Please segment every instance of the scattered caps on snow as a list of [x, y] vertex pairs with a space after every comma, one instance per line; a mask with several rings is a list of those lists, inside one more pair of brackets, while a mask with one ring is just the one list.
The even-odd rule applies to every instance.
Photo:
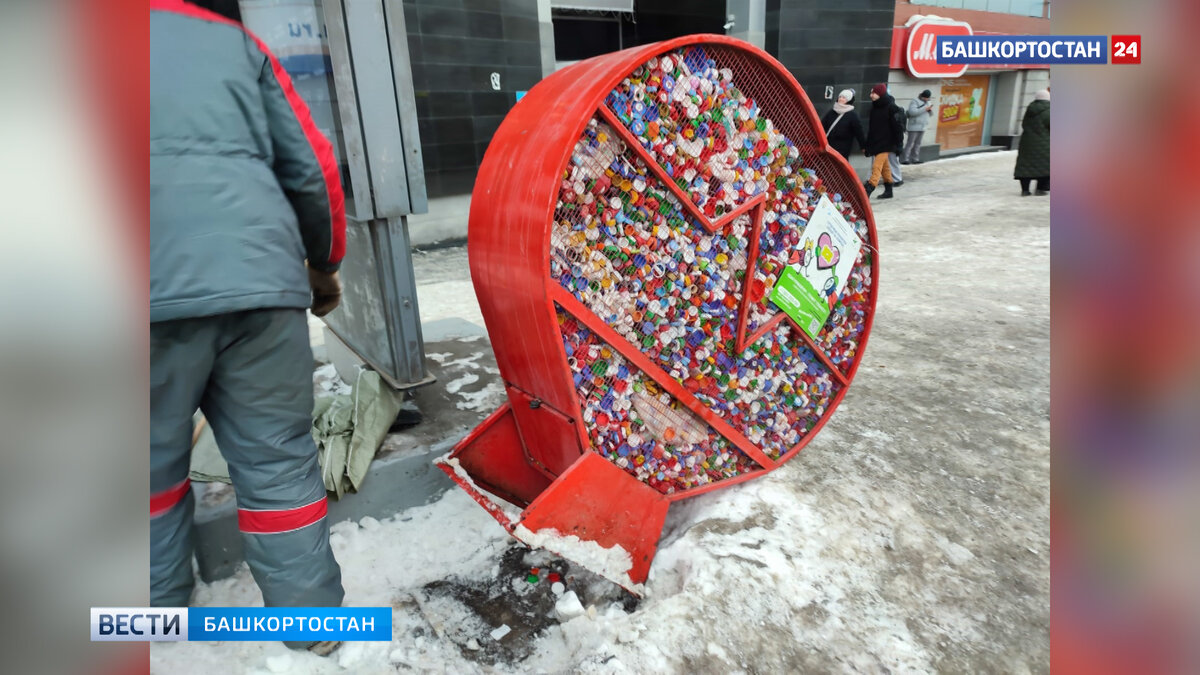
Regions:
[[[610, 548], [603, 547], [597, 542], [581, 539], [574, 535], [563, 535], [554, 529], [546, 528], [535, 532], [519, 523], [513, 531], [513, 537], [532, 547], [550, 551], [606, 579], [624, 587], [640, 596], [645, 596], [645, 587], [641, 584], [632, 584], [628, 574], [633, 565], [631, 556], [623, 547], [616, 545]], [[436, 461], [452, 467], [454, 474], [482, 495], [487, 495], [462, 467], [458, 460], [448, 453]], [[507, 502], [488, 499], [511, 522], [518, 522], [520, 517]]]

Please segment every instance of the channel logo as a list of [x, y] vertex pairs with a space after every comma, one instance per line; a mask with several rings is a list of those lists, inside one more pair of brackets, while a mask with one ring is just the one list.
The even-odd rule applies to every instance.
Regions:
[[948, 65], [1076, 65], [1091, 64], [1102, 65], [1108, 63], [1108, 37], [1103, 35], [1081, 36], [1043, 36], [943, 35], [936, 38], [936, 60], [938, 64]]
[[391, 607], [348, 607], [326, 608], [303, 607], [245, 608], [215, 607], [193, 608], [106, 607], [91, 609], [91, 640], [121, 642], [200, 641], [388, 641], [392, 640]]
[[188, 612], [187, 608], [91, 608], [91, 641], [117, 641], [130, 642], [153, 641], [188, 641]]

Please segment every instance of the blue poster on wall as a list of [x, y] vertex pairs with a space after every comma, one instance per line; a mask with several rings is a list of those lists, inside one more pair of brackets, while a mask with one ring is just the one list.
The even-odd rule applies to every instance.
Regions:
[[244, 25], [262, 39], [277, 57], [286, 71], [293, 76], [312, 76], [323, 75], [332, 71], [323, 22], [317, 11], [317, 3], [299, 3], [282, 0], [242, 0], [239, 5]]

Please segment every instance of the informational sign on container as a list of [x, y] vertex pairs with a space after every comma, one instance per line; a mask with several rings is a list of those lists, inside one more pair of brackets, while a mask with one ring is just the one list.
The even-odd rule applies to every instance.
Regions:
[[862, 245], [861, 239], [826, 195], [822, 195], [804, 231], [802, 240], [789, 265], [781, 274], [771, 293], [771, 301], [789, 316], [810, 336], [817, 337], [846, 284]]

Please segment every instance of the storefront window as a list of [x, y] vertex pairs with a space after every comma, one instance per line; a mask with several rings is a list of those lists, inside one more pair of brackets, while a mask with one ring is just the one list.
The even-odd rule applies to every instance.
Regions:
[[1024, 16], [1043, 17], [1043, 7], [1045, 3], [1041, 0], [1011, 0], [1012, 7], [1010, 11], [1015, 14], [1019, 14]]
[[1033, 17], [1043, 17], [1044, 0], [914, 0], [913, 4], [956, 9], [962, 9], [1014, 14]]
[[942, 80], [937, 110], [938, 120], [936, 139], [943, 151], [978, 146], [983, 143], [987, 100], [990, 93], [990, 75], [965, 75], [961, 77]]
[[315, 124], [332, 143], [338, 162], [345, 194], [347, 215], [356, 214], [341, 126], [337, 112], [337, 101], [321, 0], [238, 0], [243, 24], [271, 49], [291, 78], [296, 91], [308, 106]]

